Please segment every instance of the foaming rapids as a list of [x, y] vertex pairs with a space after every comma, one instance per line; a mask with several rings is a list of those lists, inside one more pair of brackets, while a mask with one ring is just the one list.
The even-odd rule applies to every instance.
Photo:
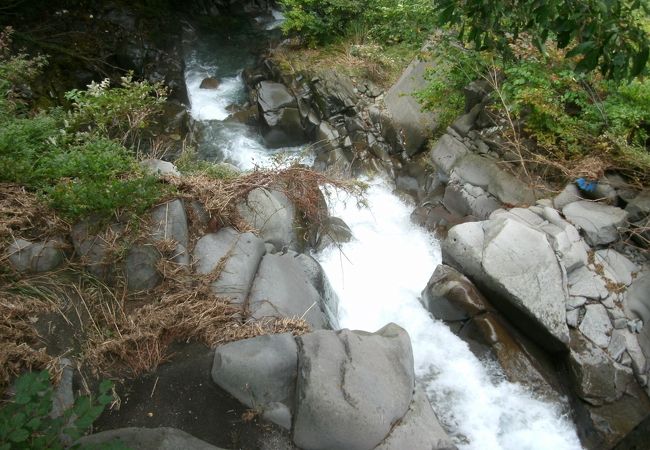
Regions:
[[423, 383], [433, 406], [441, 421], [461, 449], [490, 450], [572, 450], [581, 448], [574, 426], [559, 406], [537, 399], [523, 387], [506, 381], [489, 370], [471, 353], [467, 345], [442, 323], [432, 318], [419, 301], [420, 292], [441, 260], [440, 246], [431, 235], [411, 223], [409, 217], [410, 209], [376, 179], [367, 193], [368, 209], [359, 209], [354, 200], [331, 193], [329, 201], [332, 215], [342, 218], [352, 229], [354, 239], [340, 248], [330, 248], [317, 256], [339, 298], [340, 326], [345, 328], [375, 331], [390, 322], [395, 322], [407, 330], [411, 338], [417, 379]]

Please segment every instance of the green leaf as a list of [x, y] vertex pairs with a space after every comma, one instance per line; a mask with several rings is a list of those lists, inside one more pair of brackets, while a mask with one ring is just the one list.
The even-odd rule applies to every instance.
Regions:
[[20, 428], [22, 429], [17, 429], [12, 431], [8, 436], [8, 440], [15, 443], [20, 443], [24, 442], [29, 438], [30, 434], [27, 430]]

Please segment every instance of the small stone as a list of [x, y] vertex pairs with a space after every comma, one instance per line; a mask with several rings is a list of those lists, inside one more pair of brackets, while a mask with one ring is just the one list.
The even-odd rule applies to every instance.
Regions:
[[609, 294], [605, 283], [599, 275], [591, 270], [586, 266], [582, 266], [571, 272], [568, 277], [569, 294], [572, 296], [580, 296], [595, 299], [599, 299], [606, 298]]
[[152, 175], [167, 176], [175, 176], [179, 177], [181, 174], [173, 163], [156, 159], [148, 159], [140, 162], [140, 166], [148, 173]]
[[574, 310], [567, 311], [566, 318], [567, 316], [567, 325], [573, 328], [578, 328], [580, 316], [580, 309], [572, 309]]
[[553, 204], [556, 209], [560, 210], [570, 203], [582, 200], [578, 188], [573, 184], [568, 184], [561, 193], [556, 196], [553, 200]]
[[595, 344], [602, 348], [607, 348], [609, 344], [611, 334], [613, 327], [608, 317], [607, 312], [604, 306], [598, 304], [586, 305], [586, 313], [579, 327], [580, 331]]
[[220, 85], [221, 84], [219, 80], [213, 77], [208, 77], [204, 79], [203, 79], [199, 87], [200, 89], [204, 89], [213, 90], [217, 89]]
[[585, 297], [574, 296], [570, 296], [567, 302], [567, 310], [572, 310], [580, 307], [586, 304], [587, 300]]

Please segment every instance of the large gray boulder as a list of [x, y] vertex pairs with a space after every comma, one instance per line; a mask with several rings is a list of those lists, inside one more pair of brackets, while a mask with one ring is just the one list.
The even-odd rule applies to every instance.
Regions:
[[207, 234], [197, 241], [192, 255], [195, 269], [198, 274], [205, 275], [209, 274], [216, 270], [220, 270], [219, 276], [212, 282], [211, 287], [214, 293], [229, 298], [236, 303], [243, 304], [248, 297], [255, 275], [266, 250], [263, 241], [251, 233], [239, 233], [231, 228], [225, 228], [216, 233]]
[[628, 213], [631, 221], [638, 221], [650, 215], [650, 189], [646, 189], [638, 194], [634, 198], [630, 199], [625, 209]]
[[460, 141], [454, 137], [448, 134], [444, 134], [438, 141], [431, 151], [431, 159], [433, 163], [442, 173], [448, 177], [457, 161], [469, 152], [468, 148]]
[[171, 241], [175, 242], [175, 247], [171, 255], [171, 260], [182, 265], [189, 265], [189, 254], [188, 250], [189, 240], [189, 234], [187, 216], [183, 203], [180, 199], [176, 199], [158, 206], [152, 209], [151, 214], [152, 226], [151, 237], [155, 242], [167, 241]]
[[157, 266], [162, 256], [156, 247], [152, 245], [137, 245], [130, 248], [127, 254], [124, 264], [124, 272], [127, 282], [127, 286], [130, 291], [136, 292], [150, 290], [157, 286], [162, 280], [162, 276], [158, 270]]
[[285, 254], [267, 254], [263, 257], [251, 288], [248, 300], [248, 309], [251, 317], [258, 319], [266, 317], [296, 317], [305, 319], [313, 328], [317, 329], [329, 327], [329, 320], [324, 311], [322, 286], [318, 286], [319, 278], [323, 279], [324, 275], [318, 263], [309, 256], [290, 251]]
[[[413, 155], [422, 150], [426, 142], [437, 128], [437, 114], [429, 111], [424, 111], [420, 102], [414, 97], [414, 93], [425, 88], [428, 83], [426, 76], [427, 71], [436, 66], [432, 61], [423, 61], [416, 57], [404, 71], [398, 81], [389, 89], [384, 99], [385, 106], [390, 115], [391, 127], [396, 133], [395, 139], [409, 156]], [[394, 140], [388, 135], [388, 141]]]
[[390, 324], [375, 333], [343, 330], [337, 332], [319, 331], [299, 337], [299, 358], [296, 406], [293, 428], [293, 437], [296, 445], [306, 450], [335, 450], [339, 449], [356, 450], [367, 450], [376, 447], [387, 437], [396, 423], [405, 416], [412, 401], [414, 386], [413, 357], [408, 333], [396, 325]]
[[493, 304], [534, 341], [551, 351], [559, 351], [567, 347], [569, 339], [565, 308], [567, 294], [562, 271], [555, 254], [544, 234], [517, 221], [509, 218], [498, 218], [487, 221], [466, 223], [452, 227], [442, 246], [443, 261], [463, 271], [492, 300]]
[[580, 229], [583, 233], [587, 242], [593, 246], [605, 245], [614, 242], [620, 238], [619, 228], [626, 224], [628, 215], [626, 211], [616, 207], [594, 202], [586, 201], [571, 202], [563, 208], [562, 211], [567, 220]]
[[313, 78], [310, 82], [311, 90], [313, 94], [313, 102], [318, 109], [322, 118], [327, 119], [335, 115], [349, 112], [358, 103], [358, 98], [353, 83], [348, 77], [333, 70], [327, 70], [319, 73], [317, 77]]
[[451, 439], [441, 426], [435, 414], [423, 389], [420, 386], [416, 387], [412, 402], [406, 414], [400, 421], [398, 425], [394, 427], [390, 435], [374, 450], [454, 450], [457, 448], [453, 443]]
[[262, 413], [263, 417], [287, 429], [291, 429], [294, 396], [298, 359], [298, 348], [294, 338], [290, 333], [262, 336], [229, 343], [216, 348], [212, 374], [213, 381], [244, 404]]
[[297, 251], [300, 247], [295, 229], [295, 207], [283, 192], [264, 188], [256, 188], [251, 191], [245, 199], [237, 204], [237, 209], [242, 218], [251, 226], [258, 231], [258, 235], [266, 242], [274, 245], [277, 250], [289, 248]]
[[485, 219], [489, 217], [491, 213], [501, 207], [501, 203], [481, 188], [467, 183], [463, 184], [456, 182], [450, 182], [446, 187], [443, 202], [444, 206], [449, 210], [461, 216], [471, 216], [480, 219]]
[[114, 244], [122, 235], [124, 231], [124, 225], [116, 223], [110, 225], [102, 231], [98, 231], [98, 222], [90, 219], [78, 223], [73, 226], [71, 232], [71, 237], [74, 247], [76, 255], [80, 258], [82, 265], [93, 275], [103, 280], [108, 282], [112, 281], [115, 274], [113, 261], [111, 261]]
[[65, 260], [65, 255], [63, 249], [66, 246], [62, 239], [55, 238], [44, 241], [36, 242], [32, 242], [22, 239], [15, 239], [8, 247], [6, 252], [8, 261], [14, 269], [20, 272], [33, 272], [37, 273], [51, 271], [61, 266]]
[[196, 438], [178, 429], [165, 427], [151, 429], [130, 427], [106, 431], [86, 436], [78, 440], [76, 444], [84, 446], [93, 446], [118, 442], [127, 448], [134, 450], [176, 450], [180, 449], [193, 450], [223, 450]]
[[305, 139], [299, 111], [297, 101], [293, 95], [283, 84], [269, 81], [263, 81], [259, 83], [257, 94], [257, 101], [260, 114], [264, 126], [263, 133], [266, 144], [272, 147], [281, 147], [295, 145], [303, 143]]

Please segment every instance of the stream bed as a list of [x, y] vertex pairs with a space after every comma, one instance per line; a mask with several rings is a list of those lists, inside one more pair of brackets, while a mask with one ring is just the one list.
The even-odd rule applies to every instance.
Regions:
[[[329, 205], [332, 215], [342, 218], [351, 228], [354, 239], [338, 248], [330, 248], [314, 256], [319, 260], [340, 300], [338, 321], [342, 327], [373, 332], [392, 321], [406, 329], [411, 337], [417, 380], [422, 383], [439, 418], [460, 449], [492, 450], [505, 449], [513, 450], [538, 449], [568, 450], [581, 448], [573, 423], [561, 406], [543, 401], [519, 385], [508, 382], [496, 367], [476, 358], [467, 345], [444, 324], [432, 318], [419, 301], [420, 293], [441, 260], [439, 244], [432, 235], [410, 222], [411, 208], [392, 193], [391, 182], [371, 178], [366, 208], [358, 208], [355, 200], [336, 193], [329, 194]], [[210, 36], [186, 40], [186, 81], [193, 119], [202, 130], [198, 153], [207, 160], [229, 162], [244, 170], [271, 164], [276, 153], [302, 154], [304, 148], [267, 149], [255, 128], [226, 120], [229, 106], [245, 101], [246, 95], [241, 70], [255, 60], [250, 33], [239, 36]], [[199, 89], [202, 79], [210, 76], [222, 80], [217, 90]]]

